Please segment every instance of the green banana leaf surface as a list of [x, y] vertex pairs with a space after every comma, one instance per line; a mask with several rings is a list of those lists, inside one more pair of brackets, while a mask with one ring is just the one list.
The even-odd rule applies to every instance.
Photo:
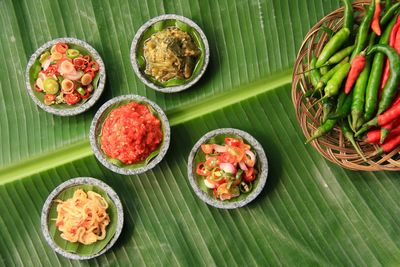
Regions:
[[[309, 145], [304, 145], [305, 139], [297, 122], [290, 95], [292, 67], [302, 40], [312, 25], [341, 4], [336, 0], [163, 0], [117, 0], [70, 0], [66, 1], [0, 0], [0, 55], [2, 59], [0, 77], [0, 266], [282, 266], [395, 266], [400, 264], [400, 177], [398, 172], [358, 172], [345, 170], [327, 161]], [[41, 232], [40, 217], [43, 204], [50, 192], [63, 181], [80, 176], [90, 176], [103, 180], [117, 192], [124, 206], [125, 224], [120, 238], [112, 249], [100, 257], [86, 261], [71, 261], [55, 253], [47, 244]], [[269, 175], [265, 189], [258, 198], [245, 207], [233, 210], [220, 210], [207, 205], [195, 195], [187, 179], [187, 158], [194, 143], [206, 132], [221, 127], [233, 127], [249, 132], [263, 145], [269, 161]], [[88, 134], [91, 121], [97, 109], [110, 98], [126, 94], [144, 95], [164, 108], [171, 124], [171, 144], [165, 159], [152, 170], [140, 175], [124, 176], [110, 172], [96, 160], [89, 145]], [[99, 52], [106, 66], [107, 82], [103, 95], [96, 105], [83, 114], [72, 117], [59, 117], [44, 112], [32, 102], [26, 91], [24, 78], [25, 68], [31, 54], [44, 43], [55, 38], [67, 36], [85, 40]], [[197, 85], [182, 93], [164, 94], [145, 87], [132, 71], [129, 55], [131, 42], [137, 29], [152, 17], [169, 13], [183, 15], [195, 21], [204, 31], [210, 44], [211, 55], [208, 69]]]

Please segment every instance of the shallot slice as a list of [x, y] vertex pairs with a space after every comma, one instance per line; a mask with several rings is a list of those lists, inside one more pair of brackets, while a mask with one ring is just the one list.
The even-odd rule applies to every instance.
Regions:
[[215, 144], [214, 146], [214, 150], [219, 153], [226, 152], [226, 147], [224, 146], [219, 145]]
[[220, 167], [224, 172], [233, 174], [236, 173], [236, 169], [233, 164], [229, 163], [220, 163], [219, 167]]
[[239, 164], [240, 168], [244, 171], [247, 171], [248, 169], [246, 165], [243, 161], [240, 161]]

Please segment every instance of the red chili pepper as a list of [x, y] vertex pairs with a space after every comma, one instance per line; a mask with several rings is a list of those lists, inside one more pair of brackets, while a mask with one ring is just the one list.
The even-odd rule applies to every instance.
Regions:
[[383, 113], [378, 116], [377, 121], [380, 126], [387, 124], [396, 119], [399, 117], [400, 117], [400, 103], [395, 104], [397, 105], [392, 105], [392, 107], [391, 107]]
[[400, 145], [400, 134], [389, 139], [382, 145], [381, 146], [379, 151], [377, 152], [380, 153], [388, 153], [390, 152], [398, 146]]
[[48, 76], [52, 76], [58, 73], [58, 66], [56, 65], [51, 65], [43, 72]]
[[[397, 43], [397, 50], [395, 47], [396, 45], [396, 41], [400, 26], [400, 16], [398, 16], [396, 23], [393, 27], [390, 34], [389, 44], [390, 46], [395, 48], [397, 52], [400, 54], [400, 37], [399, 35], [399, 40]], [[389, 61], [387, 58], [386, 61], [384, 69], [382, 76], [380, 89], [379, 94], [380, 95], [381, 95], [382, 91], [385, 86], [390, 75], [390, 72]]]
[[391, 133], [393, 129], [397, 127], [399, 124], [399, 119], [396, 119], [391, 122], [387, 124], [382, 126], [380, 130], [380, 139], [379, 143], [381, 144], [384, 143], [385, 140], [389, 133]]
[[94, 71], [90, 69], [85, 69], [84, 72], [90, 75], [92, 79], [94, 78], [96, 74], [95, 71]]
[[73, 61], [73, 63], [76, 68], [80, 68], [80, 69], [84, 67], [86, 65], [87, 61], [81, 57], [77, 57], [79, 58], [75, 58]]
[[69, 105], [73, 105], [77, 103], [81, 100], [81, 95], [76, 91], [74, 91], [74, 92], [70, 94], [66, 94], [64, 98], [67, 104]]
[[63, 54], [67, 52], [66, 51], [68, 50], [68, 45], [64, 43], [57, 43], [56, 45], [56, 49], [59, 53]]
[[348, 94], [351, 90], [359, 75], [364, 68], [366, 63], [365, 52], [362, 52], [354, 58], [351, 64], [351, 66], [345, 85], [345, 93]]
[[399, 22], [399, 26], [396, 33], [396, 37], [394, 38], [394, 42], [393, 46], [396, 51], [400, 54], [400, 24]]
[[380, 17], [381, 9], [380, 0], [375, 0], [375, 4], [376, 4], [373, 17], [371, 24], [371, 28], [379, 37], [381, 34], [380, 21]]
[[91, 91], [90, 93], [88, 89], [86, 89], [85, 92], [86, 92], [85, 95], [81, 96], [83, 98], [81, 99], [86, 99], [90, 97], [91, 93]]
[[84, 55], [83, 57], [88, 63], [91, 59], [92, 58], [88, 55]]
[[86, 69], [90, 70], [97, 71], [99, 70], [99, 66], [97, 62], [93, 61], [89, 62], [87, 67]]

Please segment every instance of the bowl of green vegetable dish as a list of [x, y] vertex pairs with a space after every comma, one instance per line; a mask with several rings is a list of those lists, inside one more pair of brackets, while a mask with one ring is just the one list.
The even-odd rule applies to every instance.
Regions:
[[153, 89], [161, 92], [168, 93], [178, 92], [187, 89], [196, 83], [204, 73], [208, 65], [210, 52], [207, 38], [199, 26], [191, 20], [185, 17], [173, 14], [167, 14], [153, 18], [140, 27], [133, 38], [130, 55], [132, 66], [136, 74], [143, 83]]
[[97, 112], [94, 117], [91, 125], [89, 137], [91, 146], [97, 159], [107, 168], [117, 173], [125, 175], [132, 175], [142, 173], [155, 167], [164, 157], [169, 147], [170, 139], [170, 128], [168, 119], [161, 108], [156, 104], [143, 96], [135, 95], [126, 95], [113, 98], [104, 104]]
[[35, 103], [41, 108], [47, 112], [61, 116], [70, 116], [79, 114], [84, 112], [94, 105], [101, 95], [104, 89], [106, 75], [104, 63], [97, 51], [88, 43], [78, 39], [72, 38], [59, 38], [50, 41], [39, 47], [31, 57], [27, 65], [25, 75], [27, 92]]
[[208, 204], [215, 207], [225, 209], [232, 209], [244, 206], [255, 199], [263, 189], [267, 180], [268, 170], [268, 161], [264, 151], [261, 145], [256, 139], [246, 132], [232, 128], [222, 128], [209, 132], [199, 139], [191, 150], [188, 160], [188, 173], [189, 181], [197, 196], [202, 200]]

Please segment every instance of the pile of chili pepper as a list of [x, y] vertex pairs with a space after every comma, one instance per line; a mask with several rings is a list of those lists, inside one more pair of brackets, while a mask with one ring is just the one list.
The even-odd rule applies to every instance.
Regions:
[[[338, 124], [347, 140], [351, 143], [364, 160], [366, 160], [356, 140], [360, 140], [379, 145], [378, 154], [388, 153], [400, 145], [400, 26], [400, 2], [392, 3], [392, 1], [371, 0], [370, 4], [365, 7], [360, 16], [353, 9], [351, 0], [343, 0], [344, 4], [343, 26], [337, 32], [333, 33], [318, 55], [312, 56], [309, 66], [308, 76], [312, 88], [305, 96], [319, 99], [314, 103], [321, 103], [323, 108], [320, 125], [306, 142], [314, 140], [328, 133]], [[360, 21], [356, 20], [357, 16], [361, 17]]]

